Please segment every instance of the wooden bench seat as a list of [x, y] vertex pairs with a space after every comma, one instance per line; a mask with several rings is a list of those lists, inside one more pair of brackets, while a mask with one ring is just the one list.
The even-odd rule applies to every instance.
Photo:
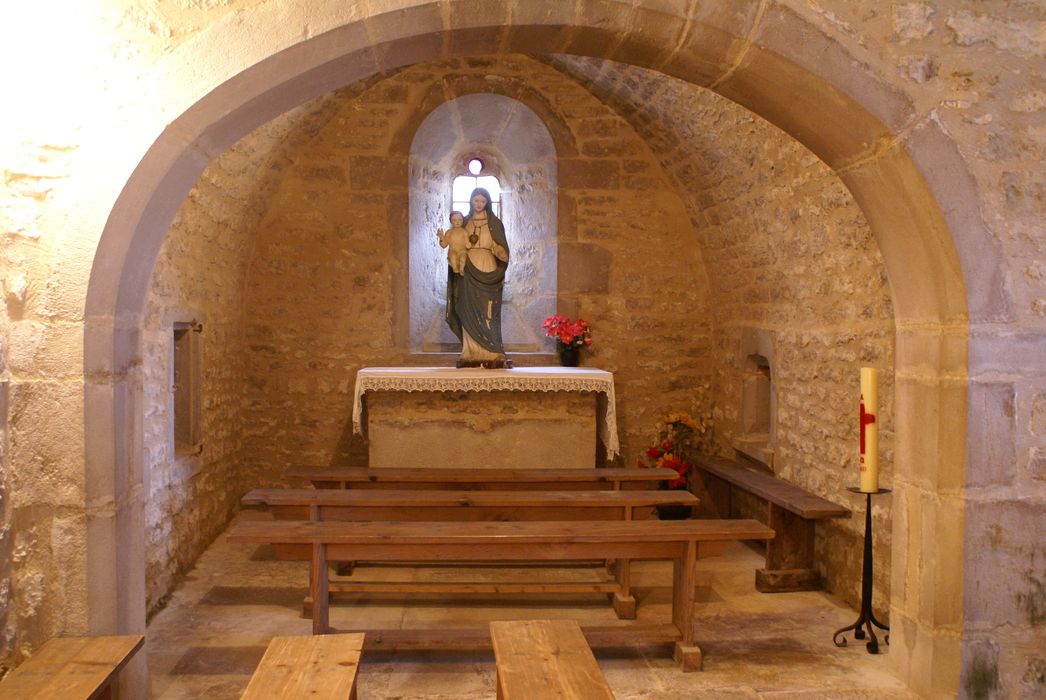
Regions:
[[615, 696], [607, 683], [577, 622], [570, 620], [523, 620], [519, 621], [493, 621], [489, 626], [496, 662], [497, 700], [532, 700], [536, 698], [554, 698], [564, 700], [612, 700]]
[[557, 469], [518, 470], [514, 469], [417, 469], [346, 467], [321, 467], [295, 466], [287, 471], [288, 478], [310, 481], [317, 488], [395, 488], [459, 490], [527, 490], [600, 489], [645, 488], [658, 482], [675, 479], [679, 476], [672, 469], [608, 468]]
[[64, 700], [83, 700], [112, 697], [111, 684], [118, 672], [144, 644], [144, 635], [121, 636], [54, 638], [45, 643], [39, 650], [0, 681], [0, 698], [60, 698]]
[[279, 636], [273, 638], [240, 700], [268, 700], [275, 698], [290, 700], [355, 700], [357, 672], [364, 642], [364, 633], [321, 636]]
[[253, 489], [240, 500], [244, 506], [266, 506], [278, 519], [319, 520], [567, 520], [633, 519], [636, 508], [648, 508], [664, 504], [697, 506], [697, 498], [687, 491], [671, 490], [583, 491], [518, 491], [420, 490], [398, 489], [381, 490], [289, 489]]
[[757, 519], [772, 528], [778, 535], [767, 544], [766, 567], [756, 571], [756, 588], [763, 592], [777, 592], [821, 589], [822, 583], [814, 564], [814, 548], [815, 522], [821, 519], [851, 516], [849, 509], [831, 502], [774, 476], [729, 459], [701, 456], [693, 460], [696, 469], [691, 483], [701, 502], [698, 508], [700, 517], [721, 518], [741, 517]]
[[[642, 521], [462, 522], [372, 522], [240, 521], [231, 528], [228, 538], [231, 543], [285, 545], [302, 548], [310, 560], [310, 591], [313, 602], [313, 631], [317, 634], [329, 633], [329, 561], [403, 561], [436, 562], [483, 561], [495, 562], [568, 561], [583, 559], [671, 559], [674, 563], [672, 617], [677, 660], [688, 670], [700, 667], [700, 651], [694, 644], [692, 621], [694, 607], [695, 571], [699, 545], [704, 542], [773, 538], [773, 530], [753, 520], [712, 521], [708, 520]], [[408, 582], [396, 585], [407, 591], [413, 584]], [[451, 634], [445, 630], [442, 639]]]
[[[688, 491], [654, 490], [596, 491], [468, 491], [418, 490], [254, 489], [240, 500], [244, 506], [265, 506], [280, 520], [392, 521], [410, 521], [633, 520], [635, 509], [667, 504], [697, 506], [697, 498]], [[560, 593], [610, 593], [615, 612], [621, 619], [635, 619], [637, 602], [630, 592], [630, 561], [616, 560], [613, 567], [615, 580], [586, 583], [557, 584]], [[548, 592], [550, 584], [498, 582], [475, 583], [473, 592], [506, 593]], [[332, 592], [403, 592], [385, 584], [341, 582], [332, 585]], [[338, 574], [351, 575], [354, 563], [340, 562]], [[311, 607], [311, 598], [305, 602], [306, 615]], [[279, 546], [276, 554], [288, 557]]]

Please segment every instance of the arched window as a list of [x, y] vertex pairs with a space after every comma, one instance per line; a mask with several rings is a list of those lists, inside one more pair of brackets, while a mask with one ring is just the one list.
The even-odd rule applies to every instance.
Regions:
[[470, 207], [469, 197], [476, 187], [481, 187], [490, 192], [492, 199], [491, 206], [494, 213], [497, 217], [502, 218], [502, 209], [501, 184], [496, 176], [482, 174], [484, 166], [482, 160], [475, 158], [471, 158], [467, 166], [470, 174], [455, 176], [452, 186], [452, 209], [467, 215]]
[[542, 320], [555, 312], [557, 293], [557, 221], [558, 211], [557, 158], [551, 133], [535, 112], [517, 100], [497, 94], [475, 93], [448, 101], [429, 114], [415, 132], [409, 155], [408, 261], [409, 348], [413, 352], [459, 352], [460, 342], [446, 325], [447, 251], [439, 247], [436, 230], [449, 228], [449, 214], [455, 210], [468, 214], [470, 193], [479, 185], [491, 193], [493, 211], [504, 223], [510, 251], [502, 310], [502, 330], [505, 349], [508, 353], [549, 352], [547, 340], [540, 329]]

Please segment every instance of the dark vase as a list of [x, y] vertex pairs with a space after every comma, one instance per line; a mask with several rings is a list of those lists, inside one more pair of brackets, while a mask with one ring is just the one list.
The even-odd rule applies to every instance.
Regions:
[[656, 506], [659, 520], [678, 520], [690, 518], [692, 507], [688, 505], [670, 504]]
[[560, 365], [566, 367], [577, 367], [579, 363], [580, 348], [572, 346], [568, 346], [557, 340], [557, 348]]

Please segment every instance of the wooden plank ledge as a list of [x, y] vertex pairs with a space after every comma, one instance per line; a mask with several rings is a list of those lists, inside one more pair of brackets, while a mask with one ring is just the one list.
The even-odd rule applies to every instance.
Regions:
[[773, 503], [805, 519], [814, 519], [850, 517], [851, 510], [810, 493], [775, 476], [743, 465], [735, 461], [716, 457], [700, 456], [694, 459], [695, 466], [737, 486], [763, 499]]
[[529, 700], [533, 698], [561, 698], [565, 700], [611, 700], [615, 697], [600, 669], [577, 622], [570, 620], [520, 620], [516, 621], [494, 621], [489, 625], [496, 662], [497, 700]]
[[[473, 546], [483, 545], [577, 543], [604, 544], [669, 541], [720, 541], [772, 539], [774, 531], [755, 520], [610, 521], [428, 522], [373, 521], [367, 522], [257, 521], [239, 521], [229, 530], [228, 541], [235, 543], [312, 544], [318, 542], [334, 545], [360, 544], [397, 546], [462, 544]], [[488, 561], [481, 549], [459, 560]], [[401, 555], [387, 560], [409, 560], [415, 557]]]
[[0, 698], [61, 698], [65, 700], [85, 700], [107, 696], [112, 681], [117, 673], [144, 644], [144, 636], [139, 635], [53, 638], [28, 659], [8, 674], [0, 683]]
[[272, 698], [323, 700], [353, 700], [357, 697], [356, 682], [360, 658], [364, 645], [364, 633], [314, 636], [278, 636], [271, 640], [261, 661], [240, 700], [268, 700]]
[[577, 487], [620, 489], [624, 484], [633, 482], [638, 485], [671, 480], [678, 477], [674, 470], [661, 468], [504, 469], [456, 469], [422, 468], [418, 469], [350, 467], [293, 466], [286, 472], [287, 478], [308, 480], [318, 487], [337, 488], [383, 487], [398, 484], [416, 488], [434, 487], [468, 489], [533, 489], [539, 486], [548, 489]]
[[759, 471], [732, 460], [699, 455], [694, 461], [696, 468], [691, 484], [702, 500], [700, 510], [704, 517], [755, 517], [773, 528], [778, 535], [767, 545], [766, 567], [756, 571], [756, 589], [762, 592], [782, 592], [820, 589], [822, 585], [820, 574], [815, 566], [815, 525], [818, 520], [851, 516], [849, 510], [765, 472]]
[[697, 498], [688, 491], [678, 490], [580, 491], [543, 491], [412, 490], [408, 489], [360, 490], [262, 488], [250, 490], [240, 501], [245, 506], [295, 506], [396, 507], [410, 508], [419, 507], [544, 507], [567, 508], [602, 507], [638, 507], [670, 504], [683, 505], [697, 505]]

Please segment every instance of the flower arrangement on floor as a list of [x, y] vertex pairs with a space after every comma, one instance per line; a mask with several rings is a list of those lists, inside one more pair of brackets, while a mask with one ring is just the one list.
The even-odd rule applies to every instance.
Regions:
[[541, 325], [547, 336], [555, 338], [561, 366], [577, 366], [579, 358], [580, 349], [591, 345], [592, 341], [590, 328], [588, 322], [583, 319], [574, 320], [559, 314], [555, 314], [546, 318]]
[[647, 449], [645, 455], [646, 461], [641, 457], [636, 464], [640, 467], [653, 467], [674, 469], [678, 477], [663, 483], [665, 489], [686, 489], [688, 485], [688, 474], [692, 466], [686, 457], [696, 451], [709, 429], [708, 420], [703, 418], [696, 419], [686, 413], [678, 412], [667, 415], [659, 421], [657, 436], [654, 444]]

